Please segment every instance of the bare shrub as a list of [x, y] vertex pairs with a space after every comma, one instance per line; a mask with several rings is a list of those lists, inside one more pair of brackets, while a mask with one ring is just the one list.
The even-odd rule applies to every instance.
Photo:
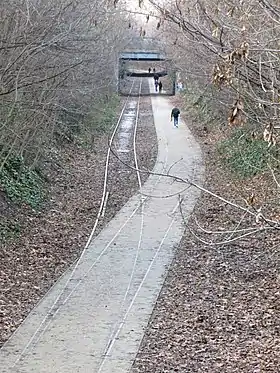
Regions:
[[12, 0], [1, 3], [0, 40], [0, 95], [1, 99], [0, 170], [11, 154], [23, 156], [31, 166], [36, 163], [43, 149], [48, 149], [51, 140], [56, 136], [68, 138], [75, 129], [83, 123], [97, 97], [108, 97], [115, 91], [117, 82], [118, 54], [129, 38], [123, 16], [115, 9], [102, 0], [93, 1], [83, 0], [79, 1], [63, 0], [30, 0], [26, 1]]

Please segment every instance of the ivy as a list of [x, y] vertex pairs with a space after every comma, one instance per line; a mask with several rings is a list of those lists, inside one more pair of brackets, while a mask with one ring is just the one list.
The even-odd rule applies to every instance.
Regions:
[[44, 184], [42, 179], [40, 175], [37, 171], [31, 169], [26, 165], [25, 165], [23, 157], [17, 156], [11, 156], [5, 163], [0, 172], [0, 183], [4, 191], [9, 199], [14, 202], [20, 204], [24, 203], [30, 206], [35, 209], [38, 208], [45, 198]]
[[274, 148], [268, 149], [267, 143], [266, 143], [261, 139], [256, 139], [251, 137], [250, 133], [243, 129], [239, 129], [234, 131], [229, 139], [223, 141], [218, 145], [218, 149], [222, 157], [223, 162], [227, 165], [232, 172], [243, 178], [251, 177], [264, 172], [273, 161], [273, 157], [271, 155], [275, 156], [276, 151]]

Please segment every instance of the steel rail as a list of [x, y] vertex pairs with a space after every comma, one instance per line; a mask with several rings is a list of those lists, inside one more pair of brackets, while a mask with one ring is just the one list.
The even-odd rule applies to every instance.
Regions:
[[[99, 221], [101, 216], [106, 196], [108, 180], [109, 164], [111, 152], [111, 147], [117, 131], [121, 122], [123, 115], [128, 103], [130, 97], [129, 95], [126, 99], [116, 124], [110, 137], [107, 153], [105, 166], [104, 171], [104, 177], [102, 198], [100, 204], [96, 219], [93, 227], [89, 237], [86, 244], [74, 266], [69, 277], [66, 282], [49, 309], [46, 315], [43, 319], [14, 363], [12, 367], [13, 368], [16, 366], [26, 353], [38, 334], [39, 334], [33, 347], [37, 344], [40, 338], [44, 333], [49, 325], [52, 319], [69, 298], [69, 294], [67, 297], [61, 304], [59, 304], [70, 282], [73, 278], [77, 268], [90, 244], [97, 227]], [[134, 78], [130, 90], [130, 94], [132, 94], [135, 82]], [[77, 288], [77, 284], [74, 288], [74, 290]], [[70, 296], [73, 292], [71, 290]], [[41, 301], [45, 298], [44, 296]]]
[[[141, 215], [143, 219], [143, 211], [144, 203], [150, 196], [141, 196], [141, 201], [134, 209], [131, 214], [119, 229], [114, 236], [102, 251], [91, 266], [75, 285], [63, 302], [59, 303], [69, 284], [73, 278], [76, 270], [83, 256], [91, 241], [99, 219], [102, 212], [104, 203], [106, 196], [108, 176], [109, 160], [114, 138], [122, 118], [130, 97], [127, 97], [116, 125], [110, 139], [108, 149], [104, 177], [103, 196], [93, 230], [82, 253], [63, 288], [58, 295], [44, 318], [20, 354], [12, 367], [15, 367], [22, 358], [28, 354], [28, 349], [33, 349], [39, 341], [41, 337], [45, 332], [55, 316], [61, 308], [68, 300], [96, 264], [105, 253], [127, 224], [139, 209], [139, 207], [142, 207]], [[173, 223], [173, 219], [171, 223], [167, 229], [163, 238], [156, 251], [148, 268], [145, 273], [139, 286], [131, 302], [122, 319], [118, 324], [118, 328], [114, 327], [114, 332], [111, 337], [104, 356], [104, 361], [98, 372], [101, 370], [104, 363], [116, 340], [140, 290], [150, 270]], [[126, 290], [124, 301], [126, 298], [131, 286], [134, 272], [135, 272], [137, 260], [141, 244], [142, 237], [142, 233], [140, 233], [137, 252], [131, 274], [131, 280]], [[138, 166], [136, 148], [136, 135], [137, 127], [135, 124], [134, 131], [134, 159], [136, 167], [134, 167], [138, 170]], [[139, 93], [137, 109], [137, 124], [140, 110], [140, 95]], [[142, 187], [140, 172], [137, 170], [137, 175], [139, 186]], [[166, 153], [164, 167], [167, 165], [168, 150], [166, 143]], [[155, 188], [162, 176], [158, 174], [158, 179], [154, 185]], [[134, 85], [133, 83], [130, 91], [131, 93]], [[178, 204], [174, 207], [174, 211], [177, 208]], [[143, 221], [142, 219], [141, 224], [143, 230]]]

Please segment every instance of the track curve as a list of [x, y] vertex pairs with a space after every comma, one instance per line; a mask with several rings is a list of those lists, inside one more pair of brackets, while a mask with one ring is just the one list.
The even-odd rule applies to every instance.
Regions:
[[[7, 359], [9, 367], [5, 372], [11, 373], [17, 368], [22, 373], [39, 372], [44, 373], [78, 371], [85, 373], [89, 371], [103, 373], [109, 372], [120, 373], [128, 372], [136, 353], [158, 293], [161, 288], [166, 270], [172, 259], [174, 245], [179, 242], [185, 227], [178, 209], [179, 204], [184, 208], [184, 197], [187, 191], [188, 197], [185, 201], [187, 209], [191, 211], [198, 193], [189, 190], [182, 192], [182, 186], [161, 175], [172, 169], [172, 172], [185, 179], [194, 174], [194, 171], [200, 168], [200, 153], [185, 127], [174, 129], [167, 125], [166, 120], [170, 112], [170, 106], [164, 98], [158, 97], [153, 102], [155, 119], [159, 142], [159, 157], [154, 171], [159, 175], [153, 175], [142, 185], [140, 173], [138, 178], [141, 192], [133, 196], [125, 206], [99, 235], [89, 242], [79, 262], [66, 280], [66, 285], [56, 294], [56, 301], [35, 330], [21, 332], [25, 343], [19, 346], [17, 341], [7, 346]], [[171, 198], [150, 198], [153, 194], [159, 196], [168, 194]], [[137, 167], [137, 152], [133, 163]], [[15, 358], [8, 360], [14, 350]], [[114, 136], [110, 145], [114, 147]], [[104, 196], [103, 207], [106, 200], [106, 191]], [[137, 137], [134, 132], [134, 144]], [[190, 145], [185, 139], [190, 138]], [[133, 130], [137, 132], [136, 124]]]

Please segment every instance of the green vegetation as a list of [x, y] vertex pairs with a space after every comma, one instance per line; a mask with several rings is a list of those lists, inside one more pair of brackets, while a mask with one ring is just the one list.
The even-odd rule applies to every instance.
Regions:
[[93, 145], [95, 137], [100, 135], [109, 131], [112, 125], [116, 123], [116, 119], [118, 115], [118, 109], [120, 101], [119, 97], [116, 95], [111, 96], [95, 102], [90, 112], [87, 114], [82, 123], [80, 123], [80, 132], [76, 135], [75, 140], [76, 143], [84, 147], [90, 147]]
[[[240, 178], [248, 178], [268, 170], [269, 166], [274, 169], [278, 164], [277, 146], [269, 148], [267, 142], [263, 141], [261, 132], [257, 137], [252, 137], [252, 132], [255, 132], [255, 127], [250, 128], [250, 124], [247, 123], [245, 127], [233, 129], [228, 138], [217, 143], [217, 149], [225, 166], [234, 174]], [[219, 131], [224, 132], [226, 118], [222, 123], [220, 118], [222, 117], [221, 113], [213, 110], [212, 94], [215, 94], [215, 88], [208, 85], [204, 92], [200, 92], [196, 87], [187, 86], [183, 93], [185, 101], [185, 108], [189, 113], [193, 113], [196, 121], [200, 127], [206, 126], [210, 130]]]
[[[0, 184], [2, 189], [10, 200], [18, 204], [26, 204], [34, 209], [38, 209], [46, 197], [44, 181], [38, 169], [34, 170], [27, 166], [23, 157], [14, 155], [9, 156], [4, 162], [6, 155], [5, 152], [2, 156], [1, 164], [4, 163], [0, 171]], [[91, 111], [82, 122], [77, 121], [70, 126], [68, 122], [64, 126], [68, 128], [64, 136], [61, 130], [60, 145], [63, 146], [63, 139], [85, 147], [91, 146], [93, 142], [94, 136], [97, 136], [101, 133], [107, 132], [115, 121], [118, 110], [119, 100], [117, 95], [110, 96], [96, 102]]]
[[96, 102], [91, 111], [87, 116], [85, 120], [85, 126], [86, 130], [89, 130], [94, 133], [103, 133], [108, 131], [114, 122], [116, 118], [117, 114], [117, 109], [120, 101], [118, 95], [113, 95], [110, 97], [104, 98], [101, 100]]
[[202, 91], [195, 85], [191, 86], [190, 84], [186, 84], [183, 93], [186, 105], [186, 110], [194, 112], [196, 119], [200, 124], [205, 125], [217, 124], [221, 119], [220, 113], [213, 111], [213, 95], [215, 88], [209, 85]]
[[115, 122], [117, 116], [119, 103], [119, 97], [115, 94], [111, 95], [106, 95], [99, 98], [93, 103], [88, 113], [84, 114], [80, 113], [73, 108], [68, 110], [61, 110], [59, 117], [59, 122], [56, 126], [54, 133], [55, 145], [63, 147], [65, 143], [75, 143], [75, 144], [86, 148], [91, 146], [94, 141], [94, 137], [107, 132]]
[[[46, 197], [44, 181], [38, 169], [32, 169], [27, 166], [25, 162], [24, 157], [15, 155], [8, 156], [4, 152], [0, 161], [2, 165], [0, 172], [0, 184], [2, 189], [10, 200], [18, 204], [26, 204], [34, 209], [38, 209]], [[110, 97], [105, 97], [96, 102], [91, 111], [83, 121], [78, 120], [70, 126], [67, 120], [65, 123], [65, 130], [67, 127], [67, 131], [64, 136], [62, 130], [59, 144], [63, 147], [63, 140], [68, 142], [70, 141], [82, 146], [87, 147], [91, 146], [95, 137], [102, 133], [107, 132], [115, 121], [118, 110], [119, 100], [117, 94]]]
[[1, 218], [0, 225], [0, 242], [3, 242], [17, 238], [20, 232], [20, 228], [19, 224], [11, 221], [3, 221]]
[[35, 209], [39, 207], [45, 198], [44, 184], [42, 178], [38, 172], [29, 168], [25, 163], [23, 157], [17, 156], [12, 156], [5, 162], [0, 172], [0, 183], [4, 191], [10, 200], [16, 203], [20, 204], [24, 203], [30, 206]]
[[251, 134], [243, 128], [240, 128], [233, 131], [229, 139], [224, 140], [218, 145], [218, 149], [222, 157], [223, 162], [228, 166], [232, 172], [236, 173], [239, 177], [244, 178], [251, 177], [264, 171], [268, 168], [268, 164], [274, 166], [276, 165], [270, 164], [276, 162], [272, 160], [276, 157], [276, 152], [275, 148], [268, 149], [268, 144], [261, 139], [252, 138]]

